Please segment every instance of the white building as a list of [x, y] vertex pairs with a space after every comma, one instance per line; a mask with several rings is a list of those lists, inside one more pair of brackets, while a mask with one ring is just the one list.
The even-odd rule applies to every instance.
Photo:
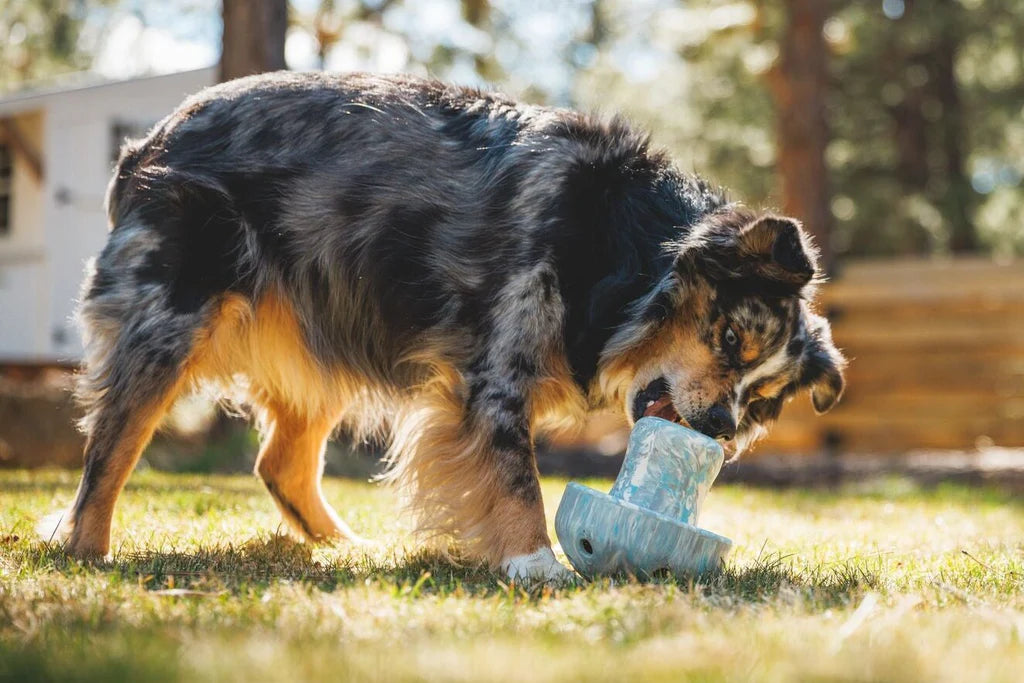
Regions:
[[86, 260], [102, 249], [108, 227], [102, 200], [122, 139], [140, 135], [175, 108], [185, 96], [215, 82], [216, 68], [207, 69], [114, 82], [91, 82], [63, 88], [19, 93], [0, 99], [0, 364], [47, 364], [75, 362], [81, 354], [79, 334], [71, 319]]

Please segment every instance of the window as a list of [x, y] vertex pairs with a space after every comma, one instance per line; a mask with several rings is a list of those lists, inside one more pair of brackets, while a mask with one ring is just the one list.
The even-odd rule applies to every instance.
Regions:
[[7, 145], [0, 143], [0, 238], [8, 236], [11, 232], [12, 158], [10, 149]]
[[111, 148], [110, 157], [111, 165], [116, 164], [120, 154], [121, 147], [127, 139], [133, 139], [145, 137], [149, 130], [152, 126], [154, 122], [135, 122], [118, 119], [112, 122], [110, 128]]

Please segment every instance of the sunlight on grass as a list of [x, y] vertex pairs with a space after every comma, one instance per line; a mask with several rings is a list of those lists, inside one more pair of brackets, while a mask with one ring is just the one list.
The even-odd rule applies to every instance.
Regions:
[[[329, 497], [357, 531], [381, 543], [369, 549], [315, 548], [282, 537], [279, 516], [256, 480], [243, 476], [190, 476], [137, 472], [118, 507], [114, 531], [116, 554], [110, 563], [86, 567], [32, 538], [35, 520], [69, 501], [77, 479], [73, 473], [0, 472], [0, 680], [295, 680], [331, 677], [346, 680], [605, 680], [754, 679], [1017, 680], [1024, 663], [1024, 503], [998, 493], [958, 488], [919, 491], [898, 480], [834, 493], [719, 487], [710, 496], [700, 525], [731, 537], [736, 543], [727, 568], [715, 575], [642, 585], [620, 577], [558, 590], [513, 586], [473, 563], [457, 563], [415, 544], [397, 520], [391, 491], [344, 479], [325, 482]], [[564, 480], [543, 482], [551, 520]]]

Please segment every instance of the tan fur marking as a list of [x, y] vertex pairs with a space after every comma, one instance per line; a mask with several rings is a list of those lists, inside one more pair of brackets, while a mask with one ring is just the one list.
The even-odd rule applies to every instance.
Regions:
[[759, 398], [769, 399], [778, 396], [790, 381], [790, 375], [786, 374], [775, 379], [758, 387], [756, 393]]
[[740, 238], [740, 245], [744, 252], [746, 258], [752, 258], [771, 253], [775, 240], [778, 235], [778, 229], [775, 221], [770, 217], [762, 216], [751, 222], [743, 228]]
[[300, 329], [291, 308], [281, 297], [272, 294], [264, 297], [253, 310], [243, 298], [232, 295], [225, 298], [209, 332], [209, 341], [193, 373], [196, 379], [213, 380], [227, 387], [241, 388], [255, 404], [265, 406], [272, 402], [297, 415], [320, 415], [337, 413], [341, 401], [336, 392], [329, 391], [331, 381], [308, 352]]
[[748, 364], [753, 362], [759, 358], [763, 352], [763, 348], [761, 340], [754, 338], [746, 332], [740, 331], [741, 341], [740, 358], [744, 363]]
[[335, 416], [358, 437], [381, 433], [383, 424], [393, 412], [394, 398], [388, 390], [378, 386], [357, 370], [340, 366], [326, 368], [311, 355], [291, 306], [284, 297], [271, 293], [264, 296], [254, 308], [243, 298], [232, 295], [225, 298], [219, 312], [209, 330], [209, 341], [191, 376], [197, 384], [213, 383], [217, 393], [239, 404], [253, 407], [261, 424], [267, 421], [266, 411], [272, 405], [295, 416], [307, 416], [314, 421], [325, 415]]
[[[685, 396], [678, 392], [676, 406], [681, 412], [690, 409], [684, 400], [691, 395], [717, 396], [725, 390], [727, 378], [711, 371], [717, 364], [712, 352], [701, 340], [698, 333], [699, 326], [706, 319], [707, 301], [694, 299], [691, 307], [666, 324], [644, 344], [631, 348], [616, 356], [605, 356], [599, 368], [598, 389], [613, 399], [613, 406], [625, 410], [628, 416], [631, 412], [631, 396], [641, 387], [660, 376], [666, 376], [672, 385], [685, 391]], [[697, 293], [709, 296], [710, 292], [698, 289]]]
[[[628, 399], [628, 394], [642, 368], [650, 366], [653, 358], [664, 358], [676, 354], [679, 350], [674, 348], [679, 341], [680, 322], [675, 322], [660, 329], [647, 339], [645, 343], [639, 343], [615, 354], [605, 354], [600, 361], [594, 387], [591, 391], [605, 398], [612, 408], [621, 408]], [[627, 405], [626, 410], [628, 415], [629, 409]]]
[[[425, 343], [401, 364], [424, 368], [423, 381], [398, 395], [372, 385], [359, 373], [343, 370], [325, 371], [309, 354], [296, 320], [284, 298], [269, 294], [253, 309], [242, 299], [228, 296], [210, 330], [208, 349], [192, 375], [196, 381], [212, 381], [222, 388], [233, 387], [238, 401], [255, 406], [266, 436], [258, 470], [261, 477], [273, 482], [312, 528], [298, 530], [308, 536], [337, 536], [334, 529], [346, 530], [320, 496], [314, 464], [328, 420], [316, 416], [339, 415], [346, 424], [369, 428], [390, 427], [389, 470], [383, 478], [398, 485], [416, 519], [418, 531], [431, 535], [452, 535], [496, 566], [511, 553], [531, 552], [547, 541], [542, 507], [538, 504], [535, 510], [511, 510], [519, 503], [498, 500], [494, 493], [500, 489], [488, 438], [464, 426], [463, 378], [443, 357], [443, 349]], [[585, 401], [573, 384], [565, 360], [558, 360], [539, 383], [531, 399], [532, 414], [549, 428], [571, 427], [585, 411]], [[286, 517], [294, 524], [294, 515], [282, 507]]]
[[538, 432], [561, 434], [579, 433], [585, 423], [588, 407], [586, 399], [576, 384], [563, 354], [559, 352], [551, 355], [545, 365], [546, 374], [540, 378], [531, 398], [531, 422]]
[[321, 484], [324, 444], [336, 424], [342, 420], [357, 436], [378, 431], [395, 409], [386, 390], [376, 388], [361, 374], [339, 366], [327, 370], [310, 355], [300, 327], [287, 299], [270, 292], [254, 308], [242, 296], [226, 296], [206, 333], [207, 337], [189, 378], [197, 384], [209, 383], [235, 403], [252, 408], [259, 424], [263, 442], [255, 471], [267, 485], [277, 506], [296, 534], [311, 540], [339, 539], [359, 540], [324, 499]]
[[325, 500], [321, 485], [324, 451], [327, 439], [334, 426], [334, 420], [328, 418], [310, 419], [297, 416], [279, 407], [271, 407], [268, 411], [266, 433], [255, 467], [256, 473], [266, 484], [276, 504], [294, 531], [307, 540], [319, 541], [336, 539], [359, 540]]
[[[109, 554], [110, 535], [114, 506], [126, 482], [165, 414], [187, 384], [196, 351], [186, 362], [185, 370], [168, 390], [148, 404], [136, 408], [128, 418], [128, 422], [121, 431], [116, 445], [103, 461], [102, 477], [90, 492], [85, 506], [74, 520], [74, 525], [68, 543], [68, 551], [76, 557], [99, 557]], [[206, 340], [201, 333], [194, 348], [200, 349], [205, 346]], [[85, 445], [88, 453], [92, 439]]]
[[501, 561], [516, 556], [529, 554], [541, 548], [550, 547], [551, 542], [547, 532], [543, 503], [539, 498], [534, 504], [524, 504], [521, 499], [505, 497], [494, 501], [489, 514], [483, 519], [477, 534], [480, 539], [481, 549], [492, 568], [499, 568]]
[[[74, 521], [74, 527], [68, 542], [68, 552], [77, 557], [103, 557], [109, 553], [111, 526], [115, 503], [143, 451], [148, 444], [160, 421], [172, 403], [183, 383], [179, 381], [166, 395], [148, 405], [138, 408], [132, 415], [128, 424], [121, 433], [114, 449], [104, 459], [102, 477], [89, 492], [88, 501]], [[90, 447], [90, 443], [86, 444], [86, 452]]]
[[483, 525], [494, 504], [493, 492], [499, 488], [486, 437], [465, 429], [463, 425], [463, 402], [457, 390], [457, 375], [441, 375], [401, 405], [392, 423], [391, 444], [386, 457], [388, 469], [382, 479], [395, 485], [403, 496], [407, 507], [415, 517], [417, 530], [429, 538], [437, 538], [451, 534], [463, 540], [473, 550], [484, 545]]
[[[383, 479], [395, 484], [403, 494], [408, 508], [415, 515], [417, 531], [431, 538], [456, 537], [470, 553], [482, 556], [496, 569], [511, 555], [531, 552], [550, 543], [546, 533], [543, 507], [540, 501], [528, 507], [518, 500], [497, 497], [502, 488], [488, 434], [468, 427], [463, 421], [464, 409], [461, 378], [456, 371], [439, 367], [436, 376], [402, 403], [393, 422], [391, 444], [387, 456], [389, 468]], [[564, 389], [558, 388], [543, 400], [557, 406]]]

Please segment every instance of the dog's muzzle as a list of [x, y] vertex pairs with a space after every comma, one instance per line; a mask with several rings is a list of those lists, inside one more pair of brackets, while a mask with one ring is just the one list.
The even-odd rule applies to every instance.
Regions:
[[632, 408], [632, 417], [634, 422], [643, 417], [654, 416], [688, 426], [687, 422], [678, 414], [673, 403], [667, 380], [663, 377], [655, 380], [649, 384], [634, 397]]

